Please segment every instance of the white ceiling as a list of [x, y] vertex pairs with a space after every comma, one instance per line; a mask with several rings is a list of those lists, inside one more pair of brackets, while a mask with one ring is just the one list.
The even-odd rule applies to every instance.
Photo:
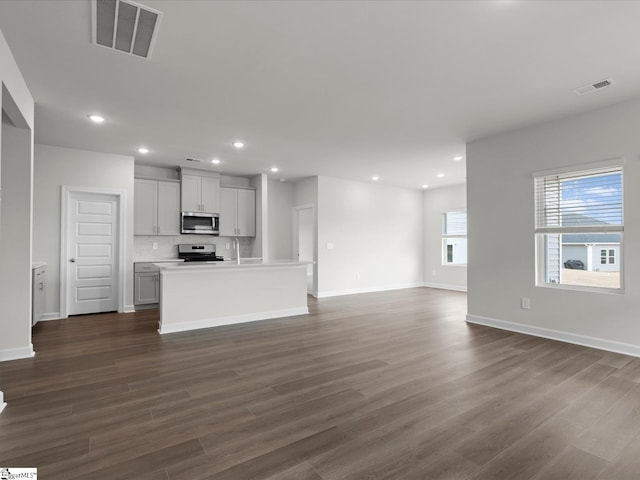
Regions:
[[[151, 60], [144, 60], [91, 44], [90, 1], [0, 1], [0, 26], [36, 100], [35, 142], [136, 156], [137, 163], [195, 166], [184, 158], [222, 158], [218, 171], [239, 174], [263, 173], [276, 164], [281, 170], [274, 178], [294, 178], [311, 175], [324, 175], [368, 181], [379, 174], [381, 183], [417, 188], [426, 183], [433, 187], [464, 182], [464, 162], [454, 162], [451, 157], [464, 153], [466, 141], [547, 120], [597, 108], [640, 96], [640, 2], [630, 1], [264, 1], [141, 1], [164, 14]], [[571, 89], [609, 77], [617, 84], [594, 94], [577, 97]], [[100, 126], [88, 122], [86, 115], [101, 112], [108, 120]], [[230, 146], [234, 138], [246, 141], [246, 148], [239, 151]], [[142, 144], [152, 151], [144, 157], [135, 151]]]

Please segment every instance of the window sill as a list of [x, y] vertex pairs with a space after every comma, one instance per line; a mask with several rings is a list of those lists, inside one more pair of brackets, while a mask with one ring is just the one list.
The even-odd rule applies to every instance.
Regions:
[[536, 284], [535, 286], [540, 288], [544, 288], [553, 290], [568, 291], [574, 291], [588, 293], [592, 293], [611, 294], [618, 295], [625, 294], [624, 288], [610, 288], [594, 287], [584, 286], [556, 284]]

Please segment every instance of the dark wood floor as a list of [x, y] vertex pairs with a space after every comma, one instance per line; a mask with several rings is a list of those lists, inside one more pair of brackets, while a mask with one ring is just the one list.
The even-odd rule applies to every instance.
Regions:
[[465, 294], [427, 289], [412, 289], [310, 301], [311, 315], [162, 336], [156, 333], [157, 312], [89, 316], [39, 324], [34, 331], [35, 359], [0, 363], [0, 384], [9, 405], [0, 417], [0, 466], [39, 467], [40, 479], [179, 480], [222, 479], [319, 480], [370, 479], [640, 479], [640, 359], [464, 323], [466, 300]]

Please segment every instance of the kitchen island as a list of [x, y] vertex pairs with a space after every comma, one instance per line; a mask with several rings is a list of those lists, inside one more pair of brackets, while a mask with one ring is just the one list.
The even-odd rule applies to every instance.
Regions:
[[220, 262], [155, 263], [160, 271], [160, 315], [159, 330], [161, 334], [297, 315], [308, 314], [306, 282], [307, 263], [290, 260], [250, 262], [238, 264], [232, 261]]

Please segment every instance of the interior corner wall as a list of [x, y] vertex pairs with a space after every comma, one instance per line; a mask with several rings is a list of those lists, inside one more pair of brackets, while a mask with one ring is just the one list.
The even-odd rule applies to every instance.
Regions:
[[319, 297], [422, 286], [423, 278], [422, 223], [423, 207], [422, 192], [417, 190], [327, 177], [318, 177], [318, 264], [319, 268], [318, 289]]
[[34, 356], [31, 342], [32, 306], [31, 298], [32, 274], [31, 268], [32, 222], [32, 138], [30, 129], [16, 127], [3, 112], [1, 130], [1, 157], [2, 161], [0, 179], [1, 191], [0, 212], [0, 300], [0, 361]]
[[463, 184], [423, 191], [424, 206], [423, 210], [424, 240], [424, 285], [430, 287], [461, 291], [467, 291], [467, 270], [466, 265], [443, 265], [442, 256], [442, 214], [446, 212], [467, 210], [466, 197], [466, 185]]
[[[16, 288], [22, 303], [18, 307], [21, 311], [17, 317], [5, 308], [8, 304], [4, 298], [0, 298], [0, 303], [3, 307], [0, 317], [0, 361], [15, 358], [27, 357], [33, 355], [33, 348], [31, 344], [31, 286], [30, 278], [31, 274], [32, 210], [32, 199], [34, 100], [19, 69], [2, 33], [0, 33], [0, 106], [3, 115], [7, 115], [15, 125], [19, 117], [17, 126], [26, 131], [9, 133], [9, 137], [14, 137], [18, 142], [19, 157], [9, 158], [4, 156], [15, 149], [7, 143], [7, 136], [1, 132], [5, 130], [4, 121], [0, 133], [0, 255], [10, 251], [14, 246], [2, 240], [2, 229], [12, 229], [11, 221], [2, 216], [3, 200], [11, 202], [2, 190], [2, 182], [15, 182], [14, 186], [22, 188], [28, 195], [28, 203], [21, 206], [21, 210], [28, 220], [29, 224], [18, 239], [29, 251], [21, 252], [19, 277], [29, 276], [29, 285], [12, 284], [12, 288]], [[17, 166], [12, 160], [24, 163], [23, 167], [28, 169], [28, 178], [11, 178], [11, 169]], [[0, 413], [6, 406], [4, 392], [0, 389]], [[3, 274], [9, 275], [13, 273], [12, 266], [2, 264]], [[12, 291], [8, 291], [2, 286], [4, 294], [11, 297]], [[16, 298], [11, 298], [10, 303], [16, 302]], [[26, 295], [27, 303], [23, 303]], [[6, 168], [12, 163], [12, 167]]]
[[60, 259], [61, 217], [61, 186], [66, 186], [120, 189], [126, 191], [125, 208], [125, 296], [124, 300], [125, 310], [133, 308], [133, 234], [134, 162], [133, 157], [36, 144], [35, 148], [34, 187], [34, 231], [33, 260], [47, 262], [47, 289], [45, 309], [45, 318], [55, 318], [60, 312]]
[[293, 234], [292, 228], [294, 188], [292, 182], [283, 182], [271, 180], [268, 183], [268, 233], [269, 237], [268, 246], [270, 259], [294, 259], [292, 242]]
[[[468, 271], [468, 304], [469, 320], [490, 323], [500, 322], [508, 328], [527, 331], [607, 349], [640, 355], [640, 248], [640, 188], [640, 136], [637, 129], [640, 124], [640, 102], [638, 100], [472, 142], [467, 145], [467, 179], [469, 260]], [[535, 286], [534, 223], [534, 197], [533, 172], [572, 166], [615, 158], [624, 158], [624, 293], [599, 293]], [[522, 296], [531, 299], [531, 310], [520, 309]]]

